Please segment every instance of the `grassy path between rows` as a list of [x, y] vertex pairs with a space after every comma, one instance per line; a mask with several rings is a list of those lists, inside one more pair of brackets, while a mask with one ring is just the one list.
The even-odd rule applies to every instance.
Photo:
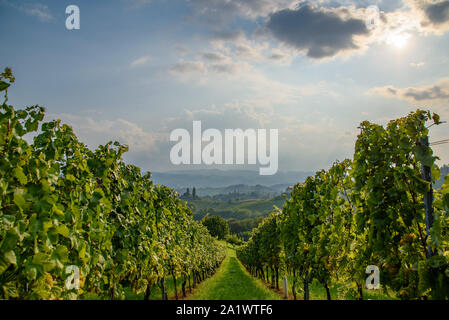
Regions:
[[189, 300], [279, 300], [283, 298], [269, 289], [259, 280], [251, 276], [244, 268], [240, 262], [236, 257], [235, 249], [228, 245], [227, 250], [227, 255], [221, 266], [213, 276], [200, 284], [192, 295], [187, 298]]

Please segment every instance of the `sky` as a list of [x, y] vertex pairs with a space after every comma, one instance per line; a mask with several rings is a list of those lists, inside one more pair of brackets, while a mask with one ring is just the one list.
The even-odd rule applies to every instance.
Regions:
[[[92, 148], [113, 140], [129, 145], [130, 149], [124, 160], [151, 172], [203, 168], [204, 166], [175, 166], [170, 163], [169, 155], [174, 143], [169, 140], [170, 132], [178, 127], [192, 131], [192, 121], [200, 120], [204, 129], [262, 128], [279, 130], [279, 171], [313, 171], [329, 168], [334, 161], [352, 157], [359, 124], [365, 120], [382, 124], [420, 108], [439, 113], [443, 120], [449, 120], [449, 1], [413, 0], [329, 0], [309, 1], [287, 0], [115, 0], [78, 1], [52, 0], [26, 1], [0, 0], [0, 68], [11, 67], [17, 81], [9, 91], [9, 102], [17, 108], [38, 104], [47, 108], [46, 120], [59, 119], [72, 126], [79, 138]], [[73, 4], [80, 8], [80, 30], [66, 30], [66, 6]], [[449, 124], [430, 128], [430, 142], [449, 138]], [[433, 147], [441, 165], [449, 163], [449, 144]], [[377, 19], [371, 5], [380, 8]], [[258, 170], [258, 164], [244, 168]]]

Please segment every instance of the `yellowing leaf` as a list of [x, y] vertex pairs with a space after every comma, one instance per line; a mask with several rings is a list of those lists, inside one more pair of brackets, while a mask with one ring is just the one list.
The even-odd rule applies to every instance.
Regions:
[[69, 234], [70, 232], [66, 225], [61, 225], [57, 227], [56, 230], [59, 234], [65, 237], [69, 237]]
[[11, 264], [12, 264], [16, 265], [17, 263], [16, 256], [14, 252], [14, 251], [11, 250], [11, 251], [6, 252], [4, 255], [4, 256], [6, 260], [7, 261]]
[[21, 189], [17, 189], [14, 193], [14, 202], [19, 208], [23, 209], [24, 205], [25, 207], [26, 202], [23, 196], [23, 190]]
[[27, 184], [27, 178], [23, 171], [24, 170], [20, 167], [16, 167], [13, 171], [14, 177], [18, 179], [19, 182], [23, 185]]

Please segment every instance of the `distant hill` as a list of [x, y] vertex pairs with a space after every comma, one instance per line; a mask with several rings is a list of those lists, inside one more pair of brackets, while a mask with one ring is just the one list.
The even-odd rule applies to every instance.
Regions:
[[188, 201], [188, 203], [193, 209], [195, 219], [200, 220], [207, 214], [220, 216], [225, 219], [234, 219], [239, 220], [251, 218], [267, 217], [274, 209], [274, 205], [281, 209], [285, 201], [285, 199], [281, 196], [275, 196], [277, 197], [266, 199], [231, 201], [217, 201], [201, 198]]
[[[281, 184], [270, 186], [257, 185], [253, 186], [241, 184], [222, 187], [216, 187], [196, 188], [196, 192], [199, 197], [204, 197], [208, 196], [212, 197], [220, 195], [232, 195], [236, 194], [249, 196], [254, 194], [254, 198], [265, 198], [274, 196], [283, 193], [290, 184]], [[180, 188], [174, 188], [181, 195], [185, 193], [186, 189], [184, 186]], [[192, 188], [189, 189], [192, 190]]]
[[[180, 190], [184, 190], [188, 188], [196, 187], [198, 195], [208, 195], [228, 193], [235, 190], [231, 188], [238, 188], [237, 192], [244, 193], [255, 191], [268, 192], [273, 192], [278, 193], [284, 191], [286, 187], [303, 181], [309, 176], [315, 174], [311, 172], [279, 172], [271, 176], [261, 176], [258, 171], [242, 170], [229, 170], [207, 169], [205, 170], [192, 170], [164, 172], [152, 172], [152, 178], [154, 183], [168, 186]], [[208, 189], [213, 194], [204, 194], [204, 189]], [[263, 188], [268, 186], [268, 190]], [[249, 190], [244, 191], [245, 188]]]

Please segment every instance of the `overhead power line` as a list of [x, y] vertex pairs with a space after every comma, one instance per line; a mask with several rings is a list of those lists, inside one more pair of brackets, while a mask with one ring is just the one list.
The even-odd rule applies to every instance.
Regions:
[[430, 143], [431, 146], [440, 145], [444, 144], [449, 143], [449, 139], [447, 139], [443, 140], [437, 141]]

